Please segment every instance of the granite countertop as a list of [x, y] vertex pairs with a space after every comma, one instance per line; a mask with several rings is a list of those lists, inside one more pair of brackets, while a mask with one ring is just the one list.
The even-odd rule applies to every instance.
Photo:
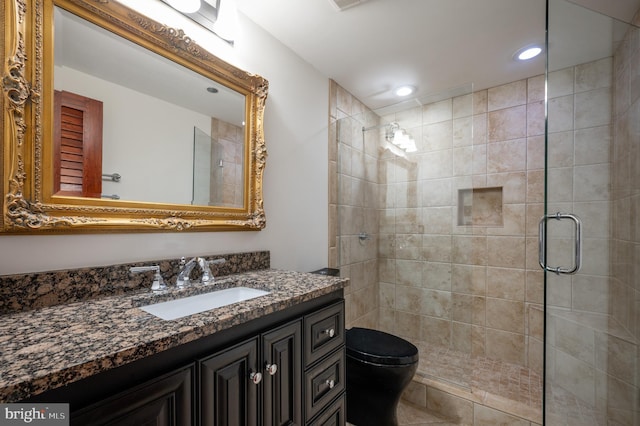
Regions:
[[[217, 332], [341, 289], [346, 285], [347, 279], [314, 274], [268, 269], [221, 277], [207, 287], [197, 283], [185, 289], [171, 288], [164, 294], [137, 293], [49, 307], [4, 315], [0, 319], [0, 402], [14, 402], [134, 361]], [[144, 305], [238, 285], [268, 290], [268, 295], [170, 321], [164, 321], [138, 308]]]

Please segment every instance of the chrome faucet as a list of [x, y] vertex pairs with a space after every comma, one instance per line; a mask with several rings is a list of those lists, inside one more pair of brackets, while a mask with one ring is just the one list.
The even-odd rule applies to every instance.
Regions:
[[207, 284], [211, 281], [213, 281], [213, 277], [209, 266], [209, 261], [208, 261], [204, 258], [199, 257], [197, 260], [199, 266], [202, 271], [202, 275], [201, 280], [203, 284]]
[[185, 258], [182, 256], [180, 264], [181, 268], [176, 280], [176, 288], [183, 288], [188, 285], [189, 285], [190, 281], [190, 274], [194, 267], [196, 266], [197, 258], [193, 258], [187, 262], [185, 262]]
[[214, 281], [214, 278], [211, 272], [210, 267], [211, 264], [221, 264], [227, 261], [223, 258], [216, 259], [209, 261], [204, 258], [198, 257], [197, 261], [202, 271], [202, 276], [201, 280], [203, 284], [207, 284]]
[[151, 271], [155, 272], [154, 276], [154, 280], [152, 284], [151, 290], [155, 292], [164, 291], [166, 288], [166, 286], [160, 272], [160, 267], [157, 265], [153, 265], [149, 266], [130, 267], [130, 273], [137, 273]]

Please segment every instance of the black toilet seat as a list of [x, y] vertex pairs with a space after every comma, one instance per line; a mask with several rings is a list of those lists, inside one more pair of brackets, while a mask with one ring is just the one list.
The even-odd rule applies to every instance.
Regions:
[[347, 356], [366, 362], [384, 365], [395, 366], [409, 365], [418, 362], [419, 356], [417, 347], [411, 343], [399, 337], [380, 331], [371, 329], [355, 327], [350, 329], [346, 330], [346, 350]]

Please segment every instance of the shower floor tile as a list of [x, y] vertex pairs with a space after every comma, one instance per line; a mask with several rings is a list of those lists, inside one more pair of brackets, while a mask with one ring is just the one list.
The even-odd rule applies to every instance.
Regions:
[[[521, 366], [493, 359], [475, 356], [420, 342], [412, 342], [418, 347], [420, 355], [419, 366], [416, 375], [419, 382], [442, 389], [447, 392], [480, 405], [486, 406], [523, 419], [528, 419], [534, 424], [541, 424], [543, 388], [542, 375]], [[601, 426], [608, 424], [604, 413], [599, 412], [563, 389], [553, 386], [548, 397], [547, 422], [554, 425]], [[437, 416], [424, 408], [414, 406], [403, 399], [398, 408], [398, 418], [400, 426], [452, 426], [457, 425]]]
[[419, 349], [420, 357], [418, 371], [419, 375], [438, 381], [443, 381], [460, 388], [464, 391], [479, 395], [485, 394], [524, 405], [534, 409], [541, 409], [542, 405], [543, 379], [541, 375], [528, 368], [498, 360], [475, 356], [421, 342], [414, 342]]

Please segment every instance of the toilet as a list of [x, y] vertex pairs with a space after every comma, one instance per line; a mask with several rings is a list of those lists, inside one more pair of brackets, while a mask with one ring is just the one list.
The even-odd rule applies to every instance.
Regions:
[[396, 410], [403, 391], [410, 382], [417, 368], [419, 357], [417, 347], [402, 338], [380, 331], [371, 329], [354, 327], [346, 331], [346, 380], [347, 422], [357, 426], [397, 426]]

